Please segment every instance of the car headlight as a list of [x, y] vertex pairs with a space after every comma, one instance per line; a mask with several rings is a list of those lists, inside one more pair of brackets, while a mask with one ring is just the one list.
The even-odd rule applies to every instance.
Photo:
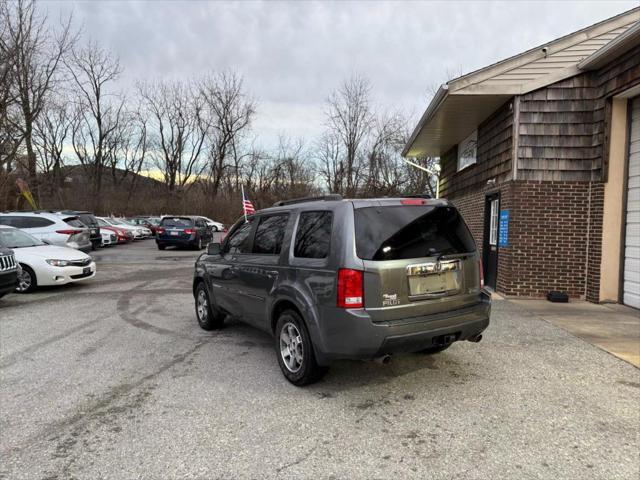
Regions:
[[46, 261], [49, 265], [57, 267], [64, 267], [70, 265], [69, 261], [65, 260], [53, 259], [47, 259]]

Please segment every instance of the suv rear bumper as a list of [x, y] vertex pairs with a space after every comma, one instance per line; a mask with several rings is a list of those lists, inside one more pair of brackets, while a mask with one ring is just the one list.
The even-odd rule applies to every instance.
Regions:
[[490, 295], [482, 291], [476, 304], [456, 310], [402, 320], [374, 323], [365, 310], [346, 310], [334, 309], [333, 314], [322, 317], [322, 325], [319, 329], [311, 328], [319, 364], [324, 364], [337, 359], [367, 359], [390, 353], [415, 352], [439, 344], [439, 337], [445, 335], [452, 336], [457, 341], [469, 340], [481, 333], [488, 327], [491, 307]]

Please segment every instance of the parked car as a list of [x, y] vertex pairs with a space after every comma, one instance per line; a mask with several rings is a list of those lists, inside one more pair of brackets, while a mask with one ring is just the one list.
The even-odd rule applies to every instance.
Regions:
[[94, 250], [102, 245], [102, 236], [100, 231], [100, 227], [94, 214], [90, 212], [86, 211], [70, 211], [69, 210], [65, 211], [55, 212], [55, 213], [63, 215], [73, 215], [77, 216], [84, 225], [89, 229], [90, 235], [90, 240], [92, 245], [92, 249]]
[[[0, 299], [1, 298], [14, 291], [17, 285], [19, 269], [18, 263], [16, 261], [12, 250], [0, 246]], [[0, 235], [1, 235], [3, 227], [0, 227]], [[2, 245], [2, 242], [0, 238], [0, 245]]]
[[112, 219], [120, 224], [138, 229], [138, 231], [142, 234], [143, 238], [150, 238], [153, 236], [153, 232], [150, 229], [143, 225], [139, 225], [127, 219], [123, 218]]
[[159, 249], [163, 250], [168, 246], [188, 247], [200, 250], [208, 243], [212, 240], [212, 234], [210, 229], [202, 217], [190, 216], [171, 216], [169, 217], [163, 217], [157, 230], [156, 242]]
[[21, 269], [18, 276], [18, 284], [15, 290], [20, 293], [28, 293], [33, 291], [39, 286], [63, 285], [68, 283], [82, 281], [95, 276], [96, 266], [91, 257], [85, 253], [72, 248], [50, 245], [21, 230], [7, 226], [0, 226], [0, 246], [12, 249]]
[[72, 248], [86, 252], [90, 251], [92, 247], [89, 230], [83, 222], [75, 215], [59, 214], [48, 212], [6, 212], [0, 214], [0, 225], [6, 225], [15, 227], [20, 229], [42, 241], [50, 244]]
[[225, 226], [221, 223], [210, 219], [206, 217], [202, 217], [210, 228], [211, 228], [213, 232], [217, 232], [219, 231], [221, 232], [225, 230]]
[[145, 217], [135, 217], [133, 218], [127, 219], [129, 222], [137, 226], [145, 227], [151, 231], [152, 236], [156, 235], [157, 226], [160, 222], [154, 223], [149, 219]]
[[143, 231], [140, 227], [136, 227], [128, 225], [117, 219], [110, 217], [101, 217], [99, 218], [112, 227], [116, 227], [126, 231], [131, 232], [133, 240], [139, 240], [144, 239], [145, 235]]
[[117, 244], [125, 243], [133, 241], [133, 234], [131, 231], [120, 228], [110, 224], [98, 216], [97, 218], [98, 223], [101, 228], [101, 232], [106, 230], [115, 233], [116, 237]]
[[118, 242], [118, 238], [116, 234], [112, 231], [106, 229], [102, 229], [101, 232], [101, 246], [103, 247], [107, 246], [116, 245]]
[[449, 201], [420, 198], [343, 200], [338, 196], [282, 202], [235, 223], [222, 244], [212, 242], [196, 262], [193, 286], [198, 323], [205, 330], [221, 327], [228, 314], [274, 335], [278, 361], [284, 376], [294, 385], [305, 385], [319, 379], [332, 360], [349, 358], [390, 360], [390, 354], [402, 352], [438, 353], [457, 341], [479, 342], [489, 323], [490, 295], [484, 290], [480, 259], [472, 236], [456, 208]]

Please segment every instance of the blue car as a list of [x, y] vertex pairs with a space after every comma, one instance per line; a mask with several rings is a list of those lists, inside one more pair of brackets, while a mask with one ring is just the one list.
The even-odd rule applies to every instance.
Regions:
[[157, 229], [156, 242], [159, 250], [164, 250], [167, 246], [171, 246], [191, 248], [201, 250], [212, 240], [212, 233], [211, 229], [207, 224], [204, 218], [195, 216], [170, 216], [163, 217]]

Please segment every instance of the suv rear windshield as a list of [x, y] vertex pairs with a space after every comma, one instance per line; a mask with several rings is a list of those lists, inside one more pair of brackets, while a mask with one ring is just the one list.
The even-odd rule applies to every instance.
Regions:
[[86, 228], [87, 226], [77, 217], [67, 217], [69, 218], [64, 218], [63, 221], [70, 226], [80, 228]]
[[160, 225], [167, 227], [176, 227], [181, 228], [188, 227], [192, 227], [193, 223], [192, 219], [183, 217], [172, 217], [168, 218], [163, 218]]
[[366, 260], [387, 260], [406, 259], [473, 252], [476, 248], [473, 238], [458, 211], [452, 207], [437, 207], [425, 205], [426, 206], [401, 206], [367, 207], [355, 210], [356, 251], [359, 258]]

